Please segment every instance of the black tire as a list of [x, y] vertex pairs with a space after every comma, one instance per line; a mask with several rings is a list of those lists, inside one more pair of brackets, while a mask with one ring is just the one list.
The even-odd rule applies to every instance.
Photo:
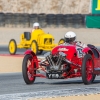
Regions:
[[17, 49], [17, 45], [15, 40], [13, 39], [11, 39], [8, 46], [9, 53], [12, 55], [16, 54]]
[[[26, 55], [23, 60], [23, 63], [22, 63], [22, 75], [23, 75], [23, 78], [26, 84], [33, 84], [35, 80], [36, 77], [35, 76], [31, 76], [32, 79], [29, 79], [28, 74], [33, 75], [33, 74], [36, 74], [36, 70], [35, 69], [31, 69], [31, 72], [28, 73], [29, 68], [27, 68], [27, 62], [28, 62], [28, 60], [31, 60], [32, 61], [32, 59], [33, 59], [31, 55]], [[35, 62], [33, 66], [34, 66], [34, 68], [36, 68]], [[33, 68], [33, 67], [32, 67]]]
[[[94, 65], [92, 57], [90, 54], [86, 54], [84, 57], [82, 65], [82, 70], [81, 68], [82, 72], [82, 79], [84, 84], [86, 85], [90, 84], [94, 81], [95, 77], [95, 75], [93, 73], [93, 69]], [[86, 66], [86, 64], [88, 60], [92, 62], [91, 63], [89, 62], [87, 63], [92, 65], [87, 66], [89, 65]], [[91, 70], [87, 70], [88, 66], [90, 68], [88, 69], [92, 69]]]
[[93, 83], [96, 77], [96, 74], [93, 74], [93, 77], [92, 81]]
[[65, 41], [65, 39], [61, 38], [58, 43], [58, 45], [63, 44]]
[[[34, 39], [31, 44], [31, 50], [36, 54], [38, 54], [38, 45], [36, 41]], [[33, 45], [34, 45], [34, 46], [33, 47]]]

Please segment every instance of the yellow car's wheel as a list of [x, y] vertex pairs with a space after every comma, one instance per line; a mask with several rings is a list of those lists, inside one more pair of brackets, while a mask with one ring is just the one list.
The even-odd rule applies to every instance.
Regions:
[[9, 53], [11, 54], [15, 54], [17, 50], [17, 45], [15, 40], [13, 39], [11, 39], [9, 43], [8, 50], [9, 48]]
[[38, 46], [36, 41], [34, 39], [31, 44], [31, 50], [36, 54], [38, 54]]
[[63, 44], [65, 41], [63, 38], [59, 40], [58, 45]]

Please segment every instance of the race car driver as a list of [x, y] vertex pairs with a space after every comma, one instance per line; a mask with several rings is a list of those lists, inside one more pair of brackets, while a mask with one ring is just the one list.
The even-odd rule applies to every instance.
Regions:
[[33, 28], [31, 32], [31, 34], [34, 34], [31, 36], [35, 36], [37, 33], [37, 36], [41, 34], [45, 34], [45, 32], [40, 28], [40, 24], [38, 22], [34, 22], [36, 23], [33, 23]]
[[78, 41], [76, 41], [76, 34], [74, 32], [70, 31], [66, 33], [64, 37], [65, 43], [71, 44], [83, 47], [83, 48], [87, 47], [87, 45]]
[[33, 28], [31, 32], [32, 32], [37, 29], [40, 29], [40, 26], [38, 22], [34, 22], [36, 23], [33, 23]]
[[[61, 45], [68, 45], [73, 44], [71, 45], [76, 45], [76, 50], [78, 47], [81, 48], [79, 47], [83, 48], [87, 47], [87, 45], [83, 43], [79, 42], [81, 41], [76, 41], [76, 34], [74, 32], [71, 31], [67, 32], [64, 36], [64, 40], [65, 42]], [[79, 52], [78, 55], [78, 57], [80, 57], [84, 54], [80, 52]], [[62, 77], [66, 76], [67, 74], [65, 71], [62, 75]], [[80, 54], [79, 55], [79, 53], [80, 53]]]

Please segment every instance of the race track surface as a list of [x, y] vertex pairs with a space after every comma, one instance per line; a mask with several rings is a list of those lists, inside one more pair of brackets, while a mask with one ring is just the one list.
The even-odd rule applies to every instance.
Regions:
[[3, 99], [7, 97], [7, 96], [11, 98], [9, 99], [6, 100], [13, 100], [11, 99], [12, 95], [13, 95], [13, 99], [16, 100], [19, 98], [15, 96], [17, 96], [21, 97], [22, 99], [24, 94], [24, 98], [30, 97], [34, 97], [34, 98], [38, 96], [39, 99], [39, 97], [48, 96], [46, 97], [57, 95], [55, 96], [65, 95], [84, 94], [97, 93], [95, 92], [100, 93], [100, 76], [97, 76], [94, 82], [90, 85], [84, 85], [80, 76], [80, 78], [75, 78], [63, 80], [63, 79], [56, 80], [40, 78], [36, 78], [36, 82], [35, 80], [34, 84], [30, 85], [26, 85], [24, 81], [21, 73], [13, 73], [9, 74], [0, 74], [0, 98], [4, 98]]

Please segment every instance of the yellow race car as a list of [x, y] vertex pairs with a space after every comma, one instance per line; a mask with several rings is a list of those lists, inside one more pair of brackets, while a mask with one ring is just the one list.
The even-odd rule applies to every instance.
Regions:
[[58, 45], [54, 43], [54, 37], [50, 34], [46, 33], [41, 29], [37, 29], [35, 30], [34, 31], [30, 33], [31, 32], [25, 32], [21, 34], [20, 39], [20, 43], [17, 45], [15, 40], [13, 39], [10, 40], [8, 48], [9, 49], [9, 53], [12, 54], [16, 54], [17, 48], [21, 48], [19, 49], [23, 48], [27, 49], [31, 48], [32, 51], [36, 54], [40, 54], [44, 51], [50, 51], [56, 46]]

